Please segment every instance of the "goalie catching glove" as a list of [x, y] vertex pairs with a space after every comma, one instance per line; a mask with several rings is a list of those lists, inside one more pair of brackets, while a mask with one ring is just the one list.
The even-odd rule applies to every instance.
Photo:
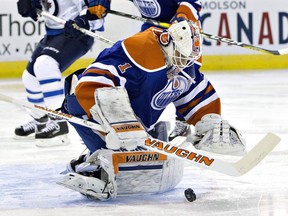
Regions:
[[236, 155], [245, 154], [245, 141], [239, 132], [235, 127], [231, 126], [227, 120], [223, 120], [220, 115], [216, 114], [208, 114], [203, 116], [200, 121], [196, 123], [195, 128], [195, 133], [188, 136], [187, 140], [193, 144], [196, 149], [221, 154]]

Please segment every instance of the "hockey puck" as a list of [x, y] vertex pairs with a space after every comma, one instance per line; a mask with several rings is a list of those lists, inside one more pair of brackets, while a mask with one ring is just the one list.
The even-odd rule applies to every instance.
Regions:
[[196, 195], [193, 190], [194, 189], [189, 188], [184, 191], [184, 192], [186, 199], [190, 202], [192, 202], [196, 200]]

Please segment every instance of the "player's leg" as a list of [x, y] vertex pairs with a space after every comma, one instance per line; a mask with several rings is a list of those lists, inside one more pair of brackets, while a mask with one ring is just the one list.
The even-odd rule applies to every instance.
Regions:
[[[45, 38], [39, 42], [39, 43], [32, 55], [28, 64], [22, 75], [22, 82], [25, 88], [28, 102], [29, 102], [36, 105], [45, 107], [44, 97], [40, 87], [40, 84], [34, 73], [34, 71], [33, 67], [36, 60], [39, 55], [44, 47], [45, 42]], [[32, 120], [27, 123], [25, 123], [16, 128], [15, 131], [16, 136], [21, 137], [25, 137], [31, 134], [31, 135], [35, 136], [35, 131], [37, 130], [37, 125], [41, 125], [38, 129], [41, 129], [44, 124], [48, 121], [48, 117], [42, 113], [41, 112], [33, 111], [29, 111], [29, 113], [32, 118]]]
[[[63, 85], [61, 81], [61, 72], [59, 68], [59, 63], [55, 59], [50, 56], [45, 54], [41, 54], [36, 60], [34, 64], [34, 72], [40, 86], [40, 91], [42, 92], [45, 105], [45, 107], [55, 110], [60, 107], [63, 100]], [[68, 125], [66, 121], [52, 116], [50, 115], [45, 127], [41, 130], [37, 130], [35, 136], [38, 146], [46, 146], [62, 145], [69, 144], [69, 140], [67, 137], [69, 130]], [[49, 143], [46, 143], [47, 139], [49, 139]]]
[[[38, 80], [39, 80], [40, 86], [43, 93], [46, 106], [52, 109], [56, 109], [60, 107], [62, 103], [64, 96], [63, 85], [61, 81], [61, 73], [67, 68], [76, 60], [86, 53], [90, 49], [93, 44], [93, 38], [87, 36], [85, 41], [67, 38], [63, 34], [47, 38], [46, 48], [49, 46], [49, 49], [43, 49], [40, 56], [37, 59], [34, 65], [34, 71]], [[60, 138], [60, 143], [64, 144], [68, 142], [66, 134], [69, 132], [67, 122], [64, 120], [51, 117], [48, 123], [46, 128], [42, 129], [42, 131], [36, 134], [36, 140], [43, 140], [52, 138], [56, 137], [56, 136]], [[44, 144], [48, 142], [43, 142]], [[51, 142], [49, 144], [51, 147]]]
[[[73, 126], [83, 142], [87, 146], [88, 152], [79, 156], [78, 158], [74, 159], [67, 163], [67, 172], [76, 172], [76, 167], [86, 161], [92, 152], [93, 153], [99, 149], [106, 148], [105, 138], [104, 138], [103, 134], [89, 128], [80, 125], [69, 123]], [[65, 98], [61, 108], [62, 112], [81, 118], [88, 120], [88, 117], [83, 109], [78, 102], [74, 93], [74, 89], [76, 84], [78, 80], [78, 75], [82, 73], [85, 69], [80, 69], [72, 74], [65, 78], [64, 85], [64, 90]]]

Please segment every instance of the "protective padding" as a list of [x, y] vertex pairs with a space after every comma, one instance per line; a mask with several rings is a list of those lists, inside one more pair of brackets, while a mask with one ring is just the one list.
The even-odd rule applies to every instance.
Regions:
[[44, 98], [46, 106], [52, 109], [56, 109], [60, 107], [64, 98], [64, 91], [63, 84], [61, 81], [61, 72], [59, 68], [59, 64], [56, 60], [51, 57], [47, 55], [42, 55], [37, 58], [37, 59], [34, 65], [34, 72], [36, 77], [40, 84], [40, 89], [38, 90], [43, 92]]
[[95, 90], [95, 97], [96, 105], [91, 109], [97, 109], [90, 113], [94, 116], [92, 113], [96, 113], [99, 115], [95, 117], [96, 122], [100, 118], [105, 128], [108, 132], [106, 136], [106, 144], [108, 148], [113, 149], [126, 148], [124, 149], [130, 150], [134, 149], [138, 146], [143, 146], [148, 136], [140, 122], [138, 121], [130, 104], [129, 98], [127, 93], [125, 89], [121, 87], [112, 87], [108, 88], [99, 88]]
[[101, 150], [100, 155], [101, 160], [109, 161], [109, 164], [113, 164], [115, 176], [116, 176], [117, 192], [118, 195], [135, 194], [151, 194], [163, 192], [168, 191], [176, 187], [176, 186], [181, 180], [183, 176], [184, 166], [184, 162], [175, 158], [171, 158], [159, 153], [145, 150], [141, 151], [119, 152], [114, 152], [110, 150]]

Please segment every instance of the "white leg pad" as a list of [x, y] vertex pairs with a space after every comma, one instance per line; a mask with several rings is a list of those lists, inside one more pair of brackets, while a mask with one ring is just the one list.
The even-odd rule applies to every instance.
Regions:
[[165, 155], [160, 154], [156, 152], [148, 151], [115, 152], [107, 150], [101, 150], [100, 154], [102, 159], [105, 158], [111, 164], [113, 164], [114, 169], [114, 173], [116, 177], [117, 193], [120, 197], [122, 195], [126, 195], [153, 194], [168, 191], [174, 188], [181, 180], [183, 176], [184, 162], [180, 160], [174, 158], [170, 158]]
[[[79, 168], [84, 175], [76, 173], [69, 173], [64, 176], [65, 177], [56, 183], [79, 192], [90, 198], [102, 200], [114, 199], [118, 194], [119, 196], [126, 195], [152, 194], [169, 191], [174, 188], [181, 180], [183, 176], [184, 162], [178, 159], [170, 158], [165, 155], [150, 151], [142, 150], [144, 151], [117, 152], [107, 149], [101, 149], [92, 154]], [[93, 177], [93, 171], [99, 171], [98, 164], [101, 168], [101, 179]]]

